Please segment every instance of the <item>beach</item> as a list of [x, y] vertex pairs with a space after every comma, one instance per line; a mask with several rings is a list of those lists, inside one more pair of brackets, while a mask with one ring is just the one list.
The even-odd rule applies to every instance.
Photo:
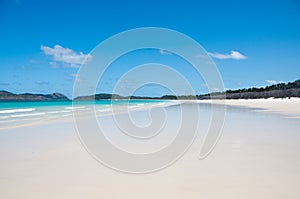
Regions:
[[[260, 198], [264, 199], [289, 198], [299, 199], [300, 195], [300, 160], [299, 156], [300, 148], [300, 108], [300, 99], [260, 99], [256, 100], [226, 100], [226, 116], [220, 138], [212, 152], [205, 159], [199, 159], [199, 152], [210, 122], [211, 101], [185, 101], [156, 107], [165, 109], [167, 115], [171, 115], [167, 120], [165, 127], [167, 131], [173, 133], [173, 128], [177, 128], [179, 108], [189, 111], [199, 108], [200, 112], [200, 125], [198, 134], [191, 146], [182, 157], [165, 168], [144, 174], [132, 174], [114, 170], [96, 160], [87, 152], [78, 135], [77, 128], [72, 117], [68, 115], [66, 116], [19, 127], [10, 126], [0, 130], [0, 198], [12, 199], [19, 198], [50, 198], [150, 198], [212, 198], [237, 198]], [[99, 120], [103, 121], [105, 127], [113, 132], [110, 138], [116, 138], [115, 142], [128, 150], [138, 150], [142, 148], [132, 146], [135, 142], [128, 141], [122, 142], [124, 137], [115, 137], [118, 131], [113, 127], [113, 121], [110, 114], [102, 115], [100, 110]], [[173, 135], [166, 134], [159, 137], [154, 137], [154, 142], [147, 142], [148, 146], [142, 149], [146, 151], [165, 144]], [[152, 107], [131, 109], [137, 117], [139, 126], [149, 122], [149, 117], [141, 117]], [[224, 101], [212, 101], [216, 104], [224, 103]], [[188, 132], [189, 128], [184, 128], [182, 132]]]
[[262, 1], [101, 1], [49, 1], [0, 0], [1, 29], [0, 34], [1, 45], [0, 54], [1, 71], [0, 76], [0, 199], [300, 199], [300, 42], [300, 0], [266, 2]]
[[214, 101], [206, 100], [202, 100], [198, 102], [201, 103], [209, 103], [222, 104], [224, 103], [230, 106], [240, 106], [252, 108], [261, 109], [258, 111], [268, 111], [270, 112], [282, 114], [288, 117], [295, 117], [299, 118], [300, 116], [300, 102], [299, 98], [271, 98], [267, 99], [251, 99], [225, 100], [225, 102], [221, 100], [212, 100]]

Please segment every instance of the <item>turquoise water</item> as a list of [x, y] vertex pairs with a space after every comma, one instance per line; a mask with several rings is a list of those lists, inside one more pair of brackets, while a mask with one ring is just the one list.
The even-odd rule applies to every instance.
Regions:
[[86, 111], [93, 109], [95, 110], [97, 115], [104, 114], [111, 110], [111, 104], [116, 105], [120, 110], [125, 107], [131, 109], [140, 109], [148, 107], [146, 106], [158, 105], [162, 105], [169, 102], [165, 100], [113, 100], [101, 100], [97, 101], [79, 101], [72, 103], [72, 101], [62, 101], [40, 102], [0, 102], [0, 129], [22, 124], [22, 125], [34, 122], [57, 118], [72, 117], [74, 109], [79, 110], [84, 113]]
[[[40, 107], [57, 107], [72, 106], [72, 101], [51, 101], [49, 102], [0, 102], [0, 110], [11, 109], [23, 108]], [[80, 105], [108, 105], [113, 103], [114, 104], [128, 104], [126, 103], [133, 104], [152, 103], [157, 103], [166, 102], [166, 100], [129, 100], [131, 101], [123, 100], [112, 100], [114, 101], [108, 100], [100, 100], [96, 101], [78, 101], [73, 104]]]

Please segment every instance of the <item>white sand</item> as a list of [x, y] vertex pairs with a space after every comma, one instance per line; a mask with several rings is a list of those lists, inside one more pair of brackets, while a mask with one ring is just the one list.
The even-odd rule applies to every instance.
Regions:
[[[172, 199], [180, 199], [184, 198], [195, 199], [203, 198], [212, 199], [246, 199], [250, 198], [265, 199], [280, 199], [284, 198], [295, 199], [300, 199], [300, 137], [299, 133], [300, 125], [300, 119], [289, 119], [271, 114], [267, 116], [263, 113], [230, 109], [227, 114], [223, 135], [212, 154], [203, 160], [197, 159], [201, 140], [197, 140], [185, 156], [167, 169], [154, 173], [143, 175], [133, 175], [116, 172], [98, 163], [84, 150], [77, 137], [73, 123], [69, 121], [55, 121], [50, 123], [5, 130], [0, 131], [0, 198], [7, 199], [61, 199], [104, 198], [108, 199], [115, 198], [133, 199], [140, 198], [151, 199], [155, 198]], [[264, 108], [289, 115], [296, 116], [299, 112], [299, 100], [272, 100], [229, 100], [227, 104], [237, 106], [246, 106], [258, 108]]]
[[201, 103], [209, 103], [222, 104], [225, 102], [226, 105], [233, 106], [241, 106], [245, 107], [261, 109], [260, 111], [266, 111], [270, 112], [279, 113], [289, 117], [293, 117], [300, 118], [300, 98], [271, 98], [267, 99], [242, 99], [234, 100], [236, 99], [226, 100], [199, 100], [196, 102]]

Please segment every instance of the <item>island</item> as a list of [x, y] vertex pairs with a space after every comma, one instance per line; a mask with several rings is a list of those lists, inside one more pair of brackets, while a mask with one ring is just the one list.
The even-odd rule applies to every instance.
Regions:
[[70, 99], [64, 95], [60, 93], [44, 94], [35, 94], [29, 93], [17, 94], [6, 91], [0, 91], [0, 101], [70, 101]]
[[[269, 86], [257, 88], [256, 87], [239, 89], [235, 90], [229, 90], [222, 92], [214, 92], [205, 94], [195, 95], [184, 95], [180, 96], [170, 95], [164, 95], [160, 97], [136, 96], [123, 96], [116, 94], [112, 94], [102, 93], [93, 95], [85, 96], [80, 96], [73, 99], [75, 101], [103, 100], [118, 99], [136, 99], [163, 100], [187, 100], [196, 99], [200, 100], [213, 99], [249, 99], [272, 98], [287, 98], [296, 97], [300, 98], [300, 79], [293, 82], [283, 83], [274, 84]], [[16, 94], [6, 91], [0, 91], [0, 101], [70, 101], [70, 99], [64, 95], [60, 93], [44, 94], [34, 94], [30, 93]]]

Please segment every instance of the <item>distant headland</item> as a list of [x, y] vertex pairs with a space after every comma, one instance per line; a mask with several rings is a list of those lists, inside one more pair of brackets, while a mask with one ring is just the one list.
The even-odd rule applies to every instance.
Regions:
[[46, 94], [34, 94], [30, 93], [16, 94], [6, 91], [0, 91], [0, 101], [69, 101], [70, 99], [64, 95], [60, 93]]
[[[170, 95], [166, 95], [159, 97], [135, 96], [123, 96], [115, 94], [107, 94], [103, 93], [94, 95], [86, 96], [80, 96], [72, 99], [76, 101], [95, 100], [99, 100], [122, 99], [141, 99], [164, 100], [175, 100], [202, 99], [248, 99], [271, 98], [281, 98], [300, 97], [300, 79], [293, 82], [285, 83], [280, 83], [269, 86], [257, 88], [256, 87], [250, 88], [246, 88], [235, 90], [228, 90], [224, 92], [216, 92], [194, 96], [190, 95], [180, 96]], [[49, 101], [68, 101], [72, 100], [60, 93], [46, 94], [34, 94], [30, 93], [16, 94], [6, 91], [0, 91], [0, 101]]]

